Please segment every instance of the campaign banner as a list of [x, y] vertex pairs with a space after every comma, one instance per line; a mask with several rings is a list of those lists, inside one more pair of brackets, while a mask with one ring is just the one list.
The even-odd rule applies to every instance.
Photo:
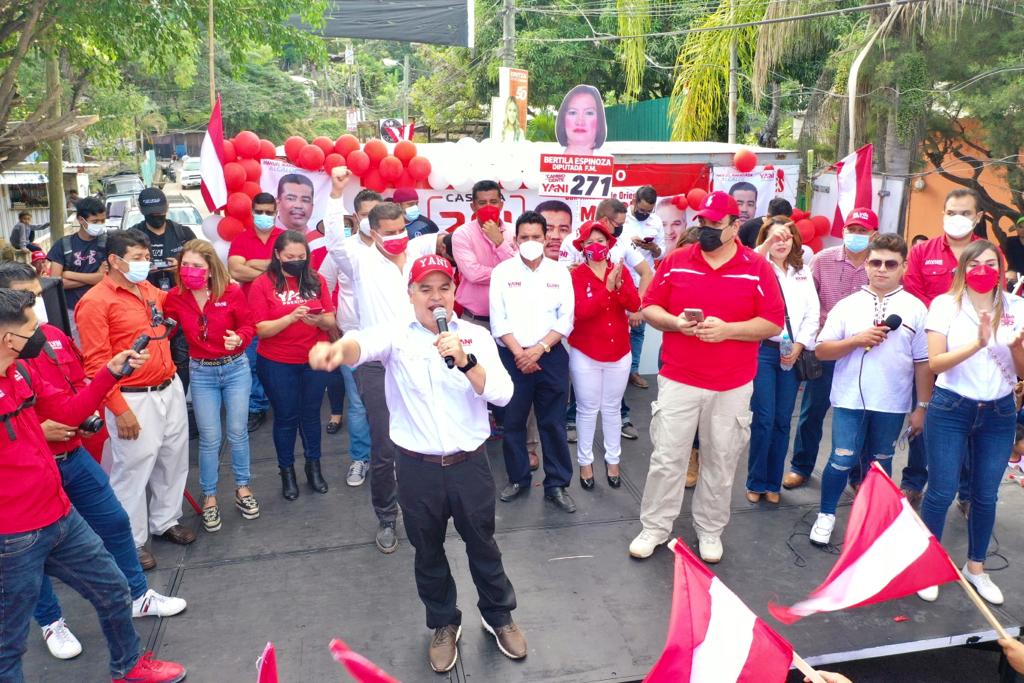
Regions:
[[557, 154], [540, 154], [540, 172], [542, 177], [539, 192], [540, 196], [566, 198], [605, 199], [611, 195], [614, 176], [614, 158], [606, 155], [592, 156]]
[[754, 217], [767, 215], [769, 201], [777, 195], [777, 172], [775, 168], [767, 169], [761, 166], [749, 172], [741, 172], [732, 167], [715, 167], [713, 171], [713, 190], [728, 192], [736, 201], [740, 211], [740, 221], [746, 221]]
[[278, 207], [277, 226], [305, 233], [314, 228], [324, 215], [331, 187], [330, 177], [322, 171], [308, 171], [281, 160], [263, 159], [261, 163], [260, 187], [262, 191], [270, 193], [277, 198]]

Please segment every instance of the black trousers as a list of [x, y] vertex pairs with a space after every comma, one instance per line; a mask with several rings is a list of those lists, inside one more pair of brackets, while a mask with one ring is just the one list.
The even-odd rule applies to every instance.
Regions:
[[397, 521], [398, 505], [395, 477], [395, 467], [396, 449], [390, 437], [390, 414], [385, 395], [385, 371], [381, 362], [371, 362], [359, 366], [354, 373], [359, 393], [365, 407], [371, 434], [370, 483], [372, 505], [379, 521], [393, 523]]
[[415, 575], [418, 593], [426, 608], [426, 624], [429, 629], [461, 624], [461, 613], [457, 606], [457, 592], [444, 547], [449, 518], [453, 518], [455, 528], [464, 541], [471, 574], [478, 593], [478, 608], [485, 621], [494, 628], [509, 624], [516, 601], [514, 590], [503, 568], [500, 551], [494, 538], [495, 522], [495, 487], [483, 444], [468, 460], [449, 467], [423, 462], [401, 452], [397, 454], [398, 497], [408, 538], [415, 551]]

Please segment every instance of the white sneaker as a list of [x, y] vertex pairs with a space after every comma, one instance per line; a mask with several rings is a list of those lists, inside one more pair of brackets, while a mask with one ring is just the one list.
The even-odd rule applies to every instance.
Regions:
[[994, 583], [991, 579], [989, 573], [984, 573], [976, 575], [969, 572], [966, 563], [961, 571], [965, 577], [973, 586], [980, 596], [993, 605], [1002, 605], [1004, 601], [1004, 597], [1001, 591]]
[[809, 539], [812, 544], [820, 546], [826, 546], [829, 544], [831, 535], [835, 525], [835, 514], [819, 513], [809, 535]]
[[724, 551], [723, 545], [719, 536], [697, 532], [698, 538], [699, 553], [703, 561], [710, 564], [718, 563], [722, 558]]
[[82, 653], [82, 645], [67, 626], [62, 617], [56, 621], [42, 628], [42, 635], [49, 651], [55, 658], [63, 660], [71, 659]]
[[665, 542], [664, 540], [659, 541], [653, 532], [646, 530], [642, 530], [638, 536], [629, 544], [629, 553], [632, 557], [640, 559], [646, 559], [652, 555], [657, 546]]
[[177, 615], [186, 609], [187, 605], [186, 601], [180, 598], [161, 595], [150, 588], [144, 595], [133, 601], [132, 607], [133, 617], [137, 618], [149, 616], [166, 617]]
[[937, 600], [939, 593], [939, 586], [935, 585], [921, 590], [917, 592], [919, 598], [927, 602], [934, 602]]
[[365, 480], [368, 467], [368, 462], [356, 460], [351, 463], [347, 473], [346, 482], [347, 486], [356, 487], [362, 485]]

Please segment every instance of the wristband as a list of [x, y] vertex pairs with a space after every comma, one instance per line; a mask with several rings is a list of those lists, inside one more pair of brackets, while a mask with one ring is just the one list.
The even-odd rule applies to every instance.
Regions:
[[551, 351], [551, 347], [546, 343], [542, 340], [537, 343], [541, 346], [545, 353], [547, 353]]
[[930, 404], [930, 402], [923, 401], [919, 401], [917, 404], [917, 408], [922, 409], [928, 409]]

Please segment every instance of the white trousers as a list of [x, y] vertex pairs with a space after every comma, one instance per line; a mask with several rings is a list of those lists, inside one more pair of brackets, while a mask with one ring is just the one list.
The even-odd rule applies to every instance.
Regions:
[[182, 513], [182, 501], [188, 473], [188, 423], [185, 396], [180, 379], [175, 375], [170, 386], [163, 390], [143, 393], [123, 393], [124, 398], [140, 424], [140, 435], [135, 441], [118, 438], [115, 415], [108, 409], [104, 412], [110, 434], [110, 484], [129, 516], [136, 548], [146, 544], [150, 532], [159, 535], [178, 523]]
[[577, 432], [577, 461], [582, 466], [591, 465], [594, 459], [593, 444], [596, 430], [597, 414], [601, 413], [604, 444], [604, 457], [607, 464], [615, 465], [619, 463], [621, 452], [621, 401], [627, 385], [631, 361], [631, 353], [627, 353], [618, 361], [604, 362], [595, 360], [575, 348], [571, 348], [569, 361], [571, 378], [575, 393], [577, 408], [576, 424]]

